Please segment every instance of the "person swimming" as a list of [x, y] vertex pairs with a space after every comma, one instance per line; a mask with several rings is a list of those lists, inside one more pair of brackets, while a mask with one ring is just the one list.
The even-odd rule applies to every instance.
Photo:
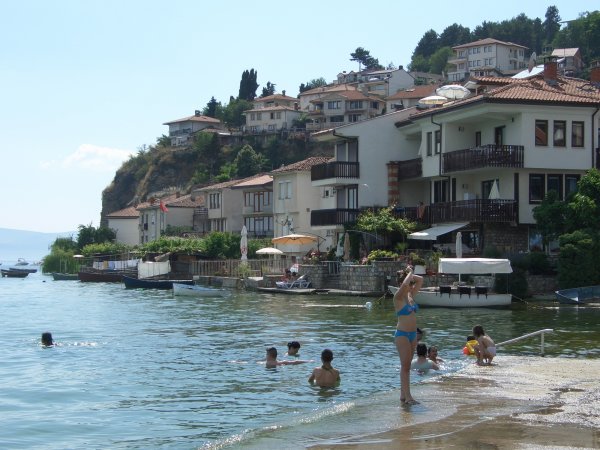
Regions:
[[54, 343], [52, 335], [50, 332], [43, 332], [41, 336], [41, 342], [44, 347], [49, 347], [54, 346]]

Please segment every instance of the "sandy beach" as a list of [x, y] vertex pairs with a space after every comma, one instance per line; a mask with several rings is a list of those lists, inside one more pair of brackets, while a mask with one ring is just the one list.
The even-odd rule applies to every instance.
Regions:
[[[426, 397], [420, 396], [419, 386], [414, 387], [413, 394], [422, 404], [410, 407], [398, 407], [400, 426], [394, 430], [369, 436], [353, 437], [310, 447], [317, 449], [429, 449], [433, 448], [482, 449], [600, 449], [600, 360], [500, 356], [493, 366], [472, 366], [457, 374], [443, 378]], [[439, 403], [443, 408], [454, 404], [455, 411], [439, 420], [422, 422], [418, 418], [435, 409]]]

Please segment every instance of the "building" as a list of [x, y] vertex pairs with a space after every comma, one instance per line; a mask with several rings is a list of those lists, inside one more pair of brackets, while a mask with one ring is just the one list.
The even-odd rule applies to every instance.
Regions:
[[580, 48], [565, 48], [561, 49], [554, 49], [551, 54], [552, 57], [557, 59], [559, 74], [566, 76], [571, 76], [571, 77], [580, 75], [583, 69], [584, 65], [579, 49]]
[[492, 38], [488, 38], [453, 47], [455, 53], [454, 57], [448, 60], [448, 64], [453, 65], [455, 70], [449, 70], [447, 77], [450, 82], [459, 82], [467, 79], [471, 76], [512, 76], [527, 67], [528, 60], [525, 57], [525, 52], [527, 48], [518, 44], [500, 41]]
[[[330, 248], [334, 243], [334, 237], [331, 233], [323, 232], [319, 229], [312, 227], [310, 222], [311, 212], [320, 208], [322, 203], [328, 203], [328, 207], [335, 207], [335, 196], [333, 189], [329, 189], [312, 185], [311, 178], [311, 167], [326, 163], [331, 157], [316, 156], [278, 168], [269, 173], [273, 176], [273, 191], [274, 199], [273, 204], [274, 238], [294, 233], [299, 234], [307, 234], [318, 238], [317, 246], [319, 251], [324, 251]], [[286, 253], [304, 254], [310, 249], [311, 245], [306, 245], [293, 248], [286, 248]]]
[[391, 112], [412, 107], [417, 105], [420, 99], [433, 95], [436, 95], [436, 89], [441, 85], [437, 84], [427, 84], [423, 85], [417, 85], [397, 92], [386, 99], [386, 111]]
[[196, 110], [194, 115], [180, 119], [164, 123], [163, 125], [167, 125], [169, 128], [169, 136], [171, 140], [171, 145], [175, 147], [180, 146], [188, 146], [193, 144], [195, 134], [206, 129], [222, 129], [222, 125], [220, 120], [210, 117], [202, 115], [200, 111]]
[[561, 77], [555, 61], [549, 61], [540, 74], [524, 79], [481, 77], [472, 79], [476, 95], [423, 110], [410, 108], [362, 122], [313, 134], [313, 138], [332, 143], [335, 159], [311, 168], [312, 186], [334, 189], [336, 197], [335, 207], [311, 210], [311, 226], [338, 232], [345, 223], [355, 220], [362, 208], [394, 205], [397, 214], [430, 227], [427, 239], [440, 244], [453, 243], [455, 231], [462, 230], [463, 244], [474, 253], [480, 253], [485, 246], [493, 246], [510, 253], [537, 249], [539, 238], [532, 210], [542, 202], [546, 193], [554, 189], [562, 200], [574, 191], [581, 176], [592, 167], [598, 167], [598, 140], [600, 128], [600, 66], [592, 70], [592, 81]]
[[139, 222], [139, 212], [135, 206], [132, 206], [116, 211], [107, 215], [108, 227], [116, 233], [116, 242], [131, 245], [137, 245], [140, 243]]
[[269, 96], [255, 99], [253, 103], [253, 108], [244, 112], [246, 120], [246, 124], [243, 128], [243, 132], [253, 134], [267, 133], [271, 134], [292, 128], [294, 121], [300, 118], [302, 114], [299, 107], [299, 99], [279, 94]]

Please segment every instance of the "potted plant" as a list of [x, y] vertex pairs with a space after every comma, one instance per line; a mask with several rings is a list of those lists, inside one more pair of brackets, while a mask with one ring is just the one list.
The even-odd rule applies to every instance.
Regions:
[[425, 259], [415, 252], [411, 252], [409, 256], [411, 262], [414, 267], [414, 273], [419, 275], [423, 275], [426, 274], [426, 266], [425, 268], [426, 263]]

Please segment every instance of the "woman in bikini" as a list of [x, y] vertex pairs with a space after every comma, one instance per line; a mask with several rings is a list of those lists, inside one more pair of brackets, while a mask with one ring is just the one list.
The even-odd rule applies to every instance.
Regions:
[[413, 273], [413, 269], [410, 265], [403, 271], [397, 271], [397, 277], [399, 288], [394, 296], [393, 300], [397, 318], [397, 325], [395, 335], [395, 343], [400, 359], [400, 376], [401, 394], [400, 399], [402, 403], [410, 405], [419, 403], [412, 396], [410, 392], [410, 376], [411, 364], [417, 343], [417, 338], [416, 313], [418, 306], [414, 301], [414, 297], [422, 286], [423, 282], [423, 278]]

